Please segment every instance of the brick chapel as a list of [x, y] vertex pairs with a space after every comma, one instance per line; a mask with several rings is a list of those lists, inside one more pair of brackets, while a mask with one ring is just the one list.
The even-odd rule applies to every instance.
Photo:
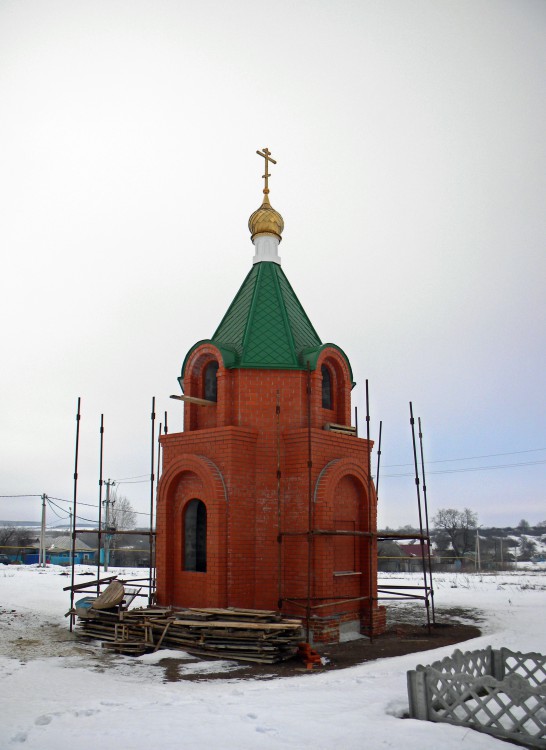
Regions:
[[268, 164], [276, 164], [267, 148], [257, 154], [265, 158], [264, 202], [250, 217], [248, 224], [254, 249], [253, 265], [212, 337], [198, 341], [186, 354], [179, 379], [184, 405], [184, 432], [162, 435], [163, 469], [158, 488], [156, 554], [158, 604], [185, 607], [230, 607], [276, 610], [286, 615], [301, 617], [313, 642], [335, 642], [347, 632], [378, 633], [385, 628], [385, 609], [377, 604], [376, 534], [377, 500], [369, 469], [372, 442], [357, 436], [351, 424], [351, 391], [354, 385], [349, 358], [335, 343], [322, 343], [282, 269], [278, 251], [284, 227], [283, 217], [269, 204]]

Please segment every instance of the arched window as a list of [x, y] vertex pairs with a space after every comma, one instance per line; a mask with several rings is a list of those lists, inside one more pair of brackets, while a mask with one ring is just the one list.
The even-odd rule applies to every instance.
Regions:
[[184, 515], [184, 569], [189, 571], [206, 572], [207, 555], [206, 550], [207, 520], [207, 512], [205, 504], [201, 500], [193, 499], [187, 504]]
[[206, 365], [204, 372], [204, 398], [207, 400], [217, 402], [217, 373], [219, 366], [217, 361], [213, 360]]
[[331, 373], [328, 367], [324, 365], [321, 366], [322, 384], [322, 407], [326, 409], [333, 409], [333, 404], [332, 381]]

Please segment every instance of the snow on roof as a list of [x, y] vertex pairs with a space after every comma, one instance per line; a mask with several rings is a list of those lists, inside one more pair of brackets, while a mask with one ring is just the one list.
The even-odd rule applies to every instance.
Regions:
[[[72, 541], [69, 535], [55, 537], [45, 535], [45, 548], [49, 551], [58, 551], [60, 552], [72, 550]], [[84, 542], [80, 540], [76, 540], [74, 549], [77, 551], [91, 551], [94, 549]], [[39, 549], [40, 547], [40, 541], [38, 540], [29, 545], [29, 547]]]

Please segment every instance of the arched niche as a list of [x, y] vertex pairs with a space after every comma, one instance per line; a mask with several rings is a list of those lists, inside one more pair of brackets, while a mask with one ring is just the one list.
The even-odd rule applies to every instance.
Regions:
[[[190, 454], [183, 454], [169, 464], [158, 485], [156, 550], [158, 603], [179, 606], [208, 606], [209, 592], [214, 591], [216, 597], [227, 597], [227, 531], [228, 497], [224, 479], [218, 468], [208, 457]], [[192, 506], [196, 511], [193, 535], [196, 544], [195, 565], [188, 564], [190, 558], [186, 555], [187, 531]], [[198, 544], [206, 554], [203, 566], [203, 557], [199, 565]]]
[[214, 428], [225, 424], [225, 416], [229, 399], [226, 390], [226, 372], [221, 353], [215, 346], [209, 343], [205, 343], [196, 347], [189, 354], [184, 364], [183, 390], [186, 396], [194, 397], [209, 402], [206, 406], [186, 401], [184, 413], [184, 421], [185, 431]]
[[[313, 496], [314, 528], [345, 533], [318, 536], [314, 544], [316, 596], [331, 596], [333, 585], [336, 595], [354, 597], [369, 595], [371, 581], [372, 593], [376, 591], [376, 577], [375, 542], [377, 502], [373, 482], [369, 481], [365, 467], [351, 459], [344, 458], [332, 460], [324, 466], [316, 481]], [[370, 576], [370, 561], [372, 567]]]
[[319, 410], [321, 426], [328, 422], [347, 426], [351, 425], [351, 390], [353, 386], [350, 368], [344, 355], [340, 350], [332, 346], [328, 346], [322, 350], [316, 364], [315, 379], [317, 383], [316, 406]]

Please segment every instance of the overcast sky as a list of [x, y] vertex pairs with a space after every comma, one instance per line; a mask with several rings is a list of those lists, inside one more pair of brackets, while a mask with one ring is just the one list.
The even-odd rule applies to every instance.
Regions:
[[[415, 487], [412, 472], [409, 400], [423, 422], [430, 514], [443, 507], [472, 507], [486, 526], [546, 519], [545, 351], [546, 127], [546, 3], [542, 0], [280, 0], [267, 4], [245, 1], [0, 0], [0, 220], [2, 349], [0, 426], [1, 446], [0, 494], [72, 498], [77, 397], [82, 399], [78, 499], [97, 505], [100, 413], [105, 419], [104, 478], [138, 478], [119, 487], [140, 513], [149, 507], [149, 475], [151, 398], [157, 396], [158, 424], [168, 409], [170, 432], [182, 429], [182, 405], [171, 400], [186, 351], [197, 341], [211, 336], [251, 266], [253, 253], [246, 220], [261, 202], [263, 163], [255, 151], [267, 145], [279, 163], [271, 168], [271, 202], [286, 220], [280, 251], [283, 268], [322, 340], [341, 345], [352, 363], [361, 434], [365, 427], [365, 379], [369, 379], [372, 438], [383, 420], [379, 525], [417, 524]], [[38, 519], [39, 498], [0, 499], [0, 519]], [[80, 516], [97, 518], [96, 508], [80, 506]]]

